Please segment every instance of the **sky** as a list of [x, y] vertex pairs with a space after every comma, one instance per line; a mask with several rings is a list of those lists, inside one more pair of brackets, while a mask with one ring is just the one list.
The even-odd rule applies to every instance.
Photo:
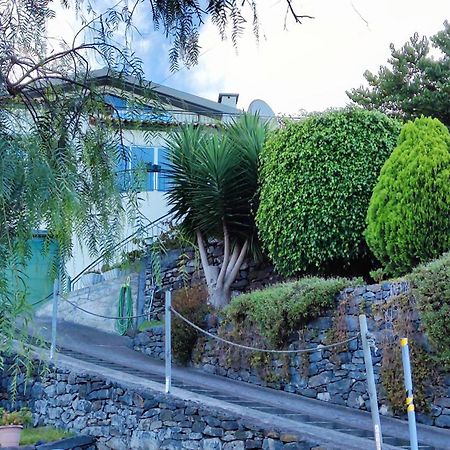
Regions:
[[[201, 28], [200, 37], [201, 52], [198, 65], [191, 69], [183, 68], [175, 73], [170, 72], [168, 56], [170, 42], [153, 28], [147, 1], [142, 3], [136, 15], [135, 26], [140, 31], [133, 36], [133, 48], [142, 59], [147, 80], [159, 83], [216, 101], [220, 92], [239, 93], [238, 107], [246, 110], [251, 101], [257, 98], [265, 100], [277, 114], [295, 115], [302, 111], [319, 111], [332, 107], [345, 106], [349, 101], [345, 91], [365, 83], [363, 75], [365, 70], [376, 72], [380, 65], [385, 65], [390, 55], [389, 44], [393, 42], [396, 47], [402, 46], [414, 32], [429, 36], [442, 29], [444, 20], [450, 19], [450, 0], [328, 0], [293, 0], [297, 12], [312, 15], [315, 19], [305, 19], [302, 24], [297, 24], [288, 16], [285, 28], [286, 9], [284, 0], [258, 0], [261, 38], [258, 43], [250, 28], [238, 40], [238, 49], [234, 48], [230, 40], [222, 41], [216, 28], [209, 21]], [[49, 34], [56, 37], [60, 36], [66, 39], [78, 28], [72, 13], [61, 10], [58, 6], [57, 18], [49, 24]]]

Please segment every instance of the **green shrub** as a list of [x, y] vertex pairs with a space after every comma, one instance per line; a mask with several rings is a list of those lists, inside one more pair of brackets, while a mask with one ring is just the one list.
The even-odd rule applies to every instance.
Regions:
[[299, 122], [288, 123], [286, 127], [273, 133], [269, 139], [262, 153], [260, 178], [261, 188], [260, 206], [257, 213], [257, 223], [260, 237], [265, 248], [280, 273], [288, 276], [300, 273], [323, 273], [340, 274], [369, 272], [370, 257], [363, 235], [369, 200], [381, 168], [395, 146], [400, 129], [399, 123], [381, 113], [354, 109], [348, 109], [313, 115]]
[[409, 277], [412, 282], [412, 292], [416, 300], [417, 306], [420, 313], [422, 325], [439, 359], [446, 367], [450, 369], [450, 253], [447, 253], [440, 258], [425, 265], [420, 266], [415, 269]]
[[366, 237], [369, 246], [376, 256], [389, 272], [395, 275], [405, 273], [419, 263], [431, 260], [450, 248], [450, 134], [446, 127], [436, 119], [422, 117], [404, 125], [401, 132], [398, 145], [384, 165], [373, 193], [368, 211]]
[[264, 289], [255, 291], [235, 297], [225, 311], [226, 320], [232, 322], [237, 327], [247, 327], [251, 325], [256, 325], [261, 334], [274, 346], [281, 347], [286, 343], [290, 334], [300, 330], [311, 321], [318, 317], [328, 310], [334, 307], [337, 294], [346, 287], [352, 284], [352, 281], [344, 278], [333, 278], [327, 279], [312, 277], [307, 277], [294, 282], [280, 283]]
[[[206, 303], [207, 295], [205, 286], [199, 286], [183, 288], [174, 292], [172, 303], [174, 309], [199, 327], [204, 328], [206, 315], [210, 311]], [[179, 318], [173, 315], [172, 328], [172, 347], [174, 359], [183, 364], [187, 363], [191, 359], [192, 353], [198, 338], [198, 332]]]

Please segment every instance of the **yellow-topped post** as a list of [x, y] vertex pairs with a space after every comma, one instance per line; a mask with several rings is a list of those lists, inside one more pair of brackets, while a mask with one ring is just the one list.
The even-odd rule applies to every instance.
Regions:
[[404, 380], [406, 392], [406, 408], [408, 419], [409, 430], [411, 450], [418, 450], [418, 446], [417, 429], [416, 424], [414, 402], [411, 370], [408, 341], [408, 338], [401, 338], [400, 342], [402, 354], [402, 358], [404, 375]]

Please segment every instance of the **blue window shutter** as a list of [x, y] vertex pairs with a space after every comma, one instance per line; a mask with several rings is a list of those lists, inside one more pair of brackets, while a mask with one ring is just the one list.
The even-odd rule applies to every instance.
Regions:
[[163, 147], [158, 147], [158, 166], [160, 167], [160, 171], [158, 175], [158, 188], [157, 186], [158, 191], [166, 192], [169, 190], [171, 179], [170, 175], [168, 174], [168, 170], [170, 166], [169, 150]]
[[155, 159], [155, 147], [135, 146], [131, 146], [131, 168], [133, 173], [135, 174], [134, 179], [137, 189], [141, 191], [154, 191], [155, 173], [147, 170], [148, 165], [153, 166]]
[[131, 156], [130, 153], [130, 148], [126, 146], [120, 146], [118, 149], [116, 159], [116, 173], [119, 190], [123, 192], [127, 191], [130, 187], [131, 182], [130, 161]]

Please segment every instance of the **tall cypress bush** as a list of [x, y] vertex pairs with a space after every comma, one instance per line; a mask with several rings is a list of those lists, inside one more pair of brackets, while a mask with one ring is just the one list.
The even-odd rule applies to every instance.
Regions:
[[266, 250], [280, 273], [288, 276], [300, 273], [350, 274], [368, 272], [371, 256], [364, 241], [365, 220], [371, 194], [381, 168], [395, 146], [400, 130], [400, 124], [381, 113], [356, 109], [345, 109], [313, 115], [301, 121], [289, 123], [271, 135], [262, 153], [260, 178], [261, 188], [260, 205], [257, 216], [259, 235]]
[[431, 260], [450, 248], [450, 135], [448, 130], [439, 120], [421, 117], [404, 125], [401, 132], [398, 145], [383, 167], [371, 199], [367, 217], [366, 239], [371, 249], [384, 266], [393, 274], [404, 274], [420, 262]]

